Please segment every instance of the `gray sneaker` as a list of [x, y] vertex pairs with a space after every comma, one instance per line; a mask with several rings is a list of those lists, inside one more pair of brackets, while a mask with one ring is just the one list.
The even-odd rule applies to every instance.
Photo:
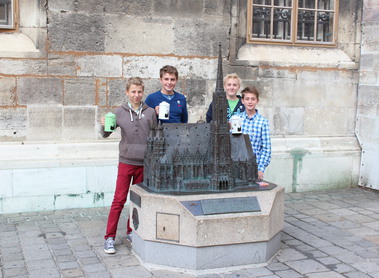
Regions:
[[132, 233], [128, 233], [126, 239], [127, 237], [127, 239], [131, 244], [132, 242]]
[[108, 254], [112, 254], [116, 253], [116, 251], [114, 247], [114, 238], [110, 237], [106, 239], [104, 245], [104, 252]]

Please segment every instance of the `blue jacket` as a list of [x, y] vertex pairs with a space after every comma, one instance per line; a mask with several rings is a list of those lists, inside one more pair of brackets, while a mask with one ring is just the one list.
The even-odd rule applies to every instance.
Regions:
[[159, 120], [163, 123], [188, 123], [188, 117], [187, 104], [185, 96], [179, 93], [174, 91], [174, 97], [170, 100], [165, 97], [161, 92], [162, 91], [158, 91], [149, 95], [148, 95], [145, 101], [146, 104], [154, 109], [162, 102], [164, 101], [170, 104], [170, 111], [168, 120]]

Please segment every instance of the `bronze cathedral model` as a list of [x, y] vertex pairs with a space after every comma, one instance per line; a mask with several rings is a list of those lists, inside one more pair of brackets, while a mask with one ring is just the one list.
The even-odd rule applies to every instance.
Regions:
[[223, 77], [221, 51], [221, 45], [219, 51], [216, 89], [213, 95], [213, 119], [211, 123], [180, 124], [171, 123], [160, 125], [155, 129], [150, 131], [144, 163], [144, 182], [138, 185], [152, 192], [172, 194], [195, 193], [204, 193], [226, 191], [235, 191], [256, 189], [260, 187], [254, 182], [257, 178], [257, 164], [248, 135], [236, 135], [230, 134], [227, 118], [227, 101], [225, 92], [223, 88]]

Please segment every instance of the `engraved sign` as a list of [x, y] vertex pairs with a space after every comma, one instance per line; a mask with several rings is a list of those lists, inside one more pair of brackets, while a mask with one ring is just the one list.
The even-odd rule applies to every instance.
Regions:
[[255, 196], [251, 197], [228, 198], [216, 199], [208, 199], [200, 200], [201, 205], [202, 209], [204, 215], [219, 214], [230, 213], [253, 212], [257, 212], [261, 211], [257, 198]]

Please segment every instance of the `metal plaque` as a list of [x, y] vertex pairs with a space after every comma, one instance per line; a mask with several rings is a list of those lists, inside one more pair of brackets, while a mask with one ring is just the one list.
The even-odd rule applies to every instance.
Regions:
[[257, 198], [255, 196], [251, 197], [228, 198], [216, 199], [208, 199], [200, 200], [201, 205], [202, 209], [204, 215], [219, 214], [231, 213], [252, 212], [257, 212], [261, 211]]
[[194, 200], [192, 201], [183, 201], [179, 202], [193, 215], [196, 216], [203, 215], [203, 214], [200, 202], [199, 200]]

